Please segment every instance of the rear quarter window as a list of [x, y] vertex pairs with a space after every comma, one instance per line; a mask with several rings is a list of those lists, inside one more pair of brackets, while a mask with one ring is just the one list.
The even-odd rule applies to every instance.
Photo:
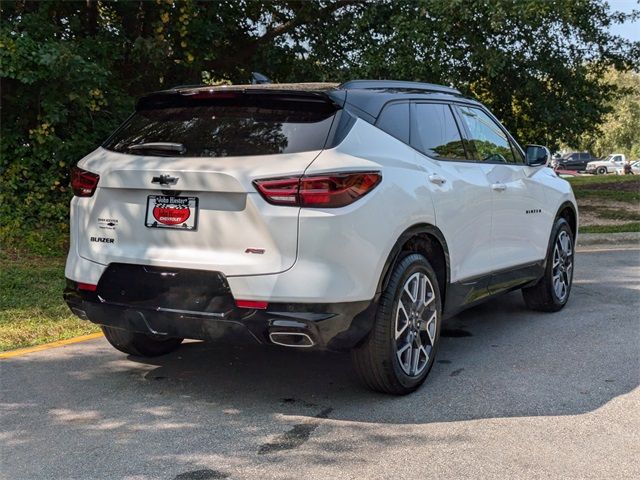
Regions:
[[[103, 146], [110, 150], [125, 153], [158, 155], [157, 150], [151, 149], [147, 152], [138, 148], [131, 151], [132, 146], [151, 143], [173, 143], [184, 145], [182, 156], [209, 157], [247, 156], [292, 153], [324, 149], [336, 109], [326, 102], [296, 101], [283, 101], [267, 98], [244, 98], [240, 101], [214, 100], [199, 103], [177, 101], [173, 104], [163, 104], [157, 107], [149, 106], [138, 110]], [[166, 155], [175, 156], [176, 152], [167, 152]]]
[[376, 124], [377, 127], [408, 145], [409, 142], [410, 126], [410, 103], [395, 103], [386, 106], [382, 112]]

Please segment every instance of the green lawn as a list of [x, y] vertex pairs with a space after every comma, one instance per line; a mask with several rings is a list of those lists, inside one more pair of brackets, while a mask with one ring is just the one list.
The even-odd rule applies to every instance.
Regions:
[[580, 233], [589, 233], [640, 232], [640, 176], [629, 176], [607, 175], [605, 176], [579, 176], [568, 179], [572, 186], [577, 200], [580, 214]]
[[69, 310], [62, 298], [62, 292], [65, 284], [64, 273], [64, 259], [59, 257], [55, 258], [33, 257], [0, 254], [0, 351], [30, 346], [100, 331], [96, 325], [77, 319]]
[[640, 202], [640, 176], [636, 175], [631, 176], [605, 175], [587, 175], [574, 177], [568, 179], [571, 184], [577, 199], [590, 198], [596, 198], [606, 200], [614, 200], [626, 202]]

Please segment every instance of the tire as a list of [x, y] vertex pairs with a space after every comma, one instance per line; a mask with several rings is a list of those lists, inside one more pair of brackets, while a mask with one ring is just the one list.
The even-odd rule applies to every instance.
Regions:
[[596, 171], [596, 174], [601, 175], [603, 175], [607, 173], [607, 168], [605, 167], [598, 167]]
[[[415, 391], [425, 380], [433, 365], [438, 348], [442, 313], [440, 293], [435, 272], [424, 256], [417, 254], [409, 254], [398, 262], [391, 272], [388, 284], [381, 295], [373, 329], [362, 343], [352, 351], [352, 358], [355, 370], [362, 383], [372, 390], [397, 395], [403, 395]], [[420, 284], [425, 285], [421, 290]], [[416, 359], [414, 352], [418, 354]]]
[[[522, 289], [523, 298], [528, 308], [538, 311], [555, 312], [563, 308], [569, 299], [573, 278], [575, 249], [574, 236], [568, 223], [564, 218], [559, 218], [554, 225], [548, 250], [544, 275], [535, 285]], [[558, 276], [559, 281], [564, 284], [564, 288], [558, 288], [558, 283], [554, 280], [554, 276]]]
[[102, 330], [107, 340], [113, 347], [122, 352], [131, 355], [143, 357], [153, 357], [167, 354], [176, 350], [182, 342], [183, 338], [177, 338], [157, 339], [144, 334], [106, 326], [101, 326]]

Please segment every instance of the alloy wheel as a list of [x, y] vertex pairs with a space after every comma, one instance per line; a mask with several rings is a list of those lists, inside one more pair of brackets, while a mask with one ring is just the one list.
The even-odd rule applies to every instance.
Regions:
[[397, 307], [395, 317], [395, 337], [396, 355], [400, 365], [405, 374], [412, 377], [419, 376], [427, 366], [435, 345], [437, 312], [434, 289], [427, 275], [420, 271], [411, 275], [404, 283]]
[[571, 239], [568, 233], [563, 230], [558, 235], [554, 246], [552, 274], [553, 286], [556, 296], [560, 302], [564, 302], [568, 295], [572, 279], [573, 257], [573, 249]]

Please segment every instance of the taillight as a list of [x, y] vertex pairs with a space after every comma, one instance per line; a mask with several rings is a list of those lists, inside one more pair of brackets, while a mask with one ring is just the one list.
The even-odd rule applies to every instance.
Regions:
[[267, 202], [277, 205], [285, 205], [312, 208], [337, 208], [351, 204], [368, 193], [380, 183], [382, 177], [379, 172], [348, 172], [344, 173], [330, 173], [319, 175], [273, 179], [257, 180], [252, 183]]
[[97, 187], [99, 180], [99, 175], [93, 173], [82, 169], [78, 167], [73, 167], [71, 170], [71, 187], [75, 196], [81, 197], [91, 197], [94, 193]]

